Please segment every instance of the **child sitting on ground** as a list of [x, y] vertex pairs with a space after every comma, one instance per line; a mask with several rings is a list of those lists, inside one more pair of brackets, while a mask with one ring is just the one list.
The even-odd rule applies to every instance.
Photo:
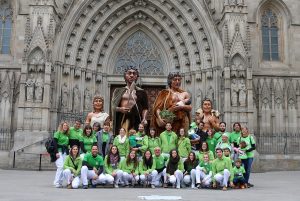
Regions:
[[245, 170], [243, 166], [242, 167], [242, 163], [241, 159], [237, 159], [235, 162], [235, 168], [234, 166], [233, 171], [234, 177], [233, 182], [236, 188], [240, 188], [243, 189], [247, 187], [246, 181], [243, 175], [245, 174]]
[[[212, 176], [212, 167], [210, 161], [209, 154], [205, 153], [203, 156], [203, 161], [200, 162], [199, 166], [196, 167], [196, 182], [197, 184], [196, 183], [197, 188], [201, 188], [201, 183], [202, 185], [202, 187], [209, 188], [212, 180], [211, 178]], [[200, 175], [200, 179], [200, 183], [198, 178], [197, 177], [199, 177], [198, 175]], [[200, 174], [197, 172], [200, 171]]]

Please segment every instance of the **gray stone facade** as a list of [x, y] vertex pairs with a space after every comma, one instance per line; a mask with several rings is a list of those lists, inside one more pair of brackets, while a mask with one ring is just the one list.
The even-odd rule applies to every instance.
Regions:
[[[183, 88], [192, 94], [193, 113], [200, 105], [200, 101], [205, 97], [212, 98], [215, 108], [221, 112], [221, 119], [231, 125], [237, 121], [248, 127], [257, 135], [268, 135], [275, 132], [297, 133], [300, 126], [300, 52], [298, 48], [300, 44], [300, 2], [296, 0], [83, 0], [0, 0], [1, 4], [8, 2], [12, 10], [12, 28], [10, 44], [10, 54], [0, 54], [0, 128], [9, 130], [14, 142], [12, 150], [18, 150], [48, 137], [65, 115], [73, 116], [85, 114], [91, 110], [92, 97], [97, 93], [105, 97], [105, 111], [109, 111], [111, 92], [114, 87], [124, 84], [122, 69], [128, 65], [134, 65], [142, 71], [138, 83], [146, 87], [150, 85], [155, 92], [155, 86], [162, 87], [166, 85], [166, 78], [169, 72], [180, 71], [183, 75]], [[275, 61], [267, 61], [263, 59], [262, 16], [266, 9], [271, 9], [278, 17], [278, 51], [279, 59]]]

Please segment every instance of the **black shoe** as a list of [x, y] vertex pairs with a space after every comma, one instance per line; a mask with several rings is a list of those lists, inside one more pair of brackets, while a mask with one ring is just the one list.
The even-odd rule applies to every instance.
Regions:
[[96, 188], [98, 186], [95, 184], [91, 184], [92, 189], [93, 188]]
[[84, 189], [88, 189], [88, 186], [87, 185], [83, 185], [82, 188]]
[[247, 183], [247, 187], [250, 188], [250, 187], [254, 187], [254, 185], [250, 183]]

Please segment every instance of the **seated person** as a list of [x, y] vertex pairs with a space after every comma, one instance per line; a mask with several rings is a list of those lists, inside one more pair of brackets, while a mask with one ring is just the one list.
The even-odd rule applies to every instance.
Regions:
[[242, 163], [241, 159], [237, 159], [235, 162], [235, 167], [233, 169], [234, 178], [233, 179], [233, 184], [234, 184], [236, 188], [239, 188], [243, 189], [247, 187], [246, 181], [243, 175], [245, 174], [245, 170], [243, 166], [242, 167]]
[[83, 190], [88, 188], [88, 180], [92, 179], [91, 183], [93, 188], [95, 188], [97, 184], [102, 183], [100, 184], [105, 184], [107, 181], [107, 179], [103, 172], [104, 161], [103, 160], [102, 156], [98, 154], [98, 147], [95, 143], [95, 145], [93, 145], [91, 151], [84, 155], [84, 158], [82, 164], [81, 173], [81, 177], [83, 186]]

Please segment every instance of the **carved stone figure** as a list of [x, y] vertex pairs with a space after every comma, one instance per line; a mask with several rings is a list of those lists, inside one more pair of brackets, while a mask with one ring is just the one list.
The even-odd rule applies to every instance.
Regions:
[[87, 110], [91, 110], [92, 95], [89, 89], [87, 88], [85, 89], [84, 104], [84, 109]]
[[76, 113], [80, 111], [80, 105], [81, 107], [80, 102], [81, 102], [80, 93], [78, 85], [75, 85], [74, 89], [73, 90], [73, 111]]
[[233, 79], [231, 85], [231, 105], [234, 106], [238, 106], [238, 97], [239, 89], [238, 84], [236, 79]]
[[34, 76], [33, 74], [30, 74], [25, 84], [26, 88], [26, 100], [29, 101], [33, 101], [34, 95], [34, 83], [35, 85]]
[[247, 94], [246, 96], [247, 91], [245, 83], [246, 82], [242, 79], [241, 81], [240, 79], [239, 86], [239, 105], [243, 107], [247, 106], [246, 105], [246, 100], [247, 100], [246, 98]]
[[43, 95], [44, 83], [42, 78], [40, 77], [38, 77], [35, 83], [35, 98], [36, 102], [42, 102], [43, 100]]
[[61, 105], [63, 110], [67, 110], [68, 108], [69, 92], [67, 83], [64, 83], [62, 87], [62, 98]]

